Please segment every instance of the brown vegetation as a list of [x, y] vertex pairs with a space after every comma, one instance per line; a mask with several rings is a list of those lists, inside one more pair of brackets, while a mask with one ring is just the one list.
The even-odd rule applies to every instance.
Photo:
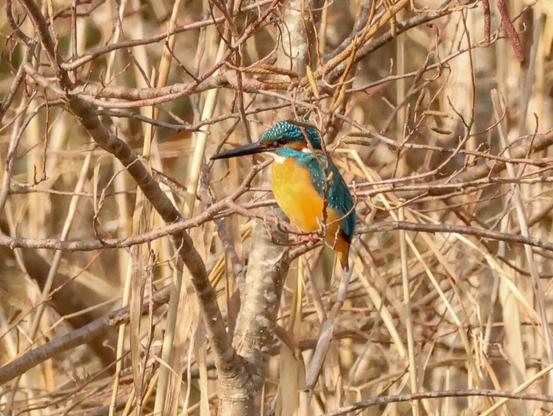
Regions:
[[[196, 414], [201, 415], [334, 415], [359, 412], [367, 415], [546, 414], [553, 407], [553, 346], [548, 320], [553, 269], [551, 149], [553, 145], [550, 55], [553, 38], [553, 11], [546, 1], [326, 0], [194, 0], [169, 2], [5, 0], [0, 21], [3, 54], [0, 73], [0, 413], [6, 415]], [[332, 251], [312, 242], [301, 244], [273, 201], [267, 176], [270, 162], [250, 157], [214, 163], [208, 158], [222, 149], [257, 140], [260, 133], [279, 120], [304, 118], [315, 125], [355, 196], [358, 224], [350, 256], [351, 274], [341, 272]]]

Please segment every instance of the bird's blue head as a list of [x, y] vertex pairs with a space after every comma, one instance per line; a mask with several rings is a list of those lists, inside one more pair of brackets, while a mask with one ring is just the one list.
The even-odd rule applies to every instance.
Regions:
[[273, 152], [282, 148], [289, 148], [302, 151], [301, 150], [308, 147], [308, 140], [314, 150], [322, 150], [321, 143], [317, 130], [310, 124], [305, 119], [300, 122], [292, 121], [280, 121], [262, 134], [257, 142], [247, 145], [213, 156], [212, 160], [229, 158], [238, 156], [254, 154], [266, 152]]

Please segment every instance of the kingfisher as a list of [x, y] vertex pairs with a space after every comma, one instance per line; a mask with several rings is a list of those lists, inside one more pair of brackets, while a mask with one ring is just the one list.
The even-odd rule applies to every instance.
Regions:
[[[325, 244], [335, 251], [345, 271], [349, 270], [348, 255], [356, 224], [356, 216], [353, 199], [349, 190], [337, 167], [323, 153], [320, 137], [316, 129], [305, 121], [299, 122], [289, 120], [279, 122], [263, 133], [258, 141], [214, 156], [212, 160], [223, 159], [252, 154], [265, 153], [273, 157], [271, 180], [273, 193], [278, 205], [290, 220], [301, 232], [312, 233], [321, 229], [323, 216], [325, 188], [328, 184], [326, 211], [326, 234], [324, 238]], [[324, 174], [326, 169], [328, 177]]]

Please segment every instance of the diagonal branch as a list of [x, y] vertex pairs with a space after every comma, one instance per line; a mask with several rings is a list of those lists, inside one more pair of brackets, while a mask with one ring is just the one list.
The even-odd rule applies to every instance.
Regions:
[[[61, 58], [57, 55], [55, 43], [48, 30], [48, 24], [33, 0], [20, 0], [23, 6], [29, 13], [42, 43], [49, 57], [57, 66], [58, 80], [64, 93], [61, 97], [68, 102], [68, 109], [75, 115], [91, 137], [99, 146], [116, 157], [123, 165], [141, 189], [145, 196], [166, 223], [171, 224], [182, 220], [182, 216], [154, 179], [151, 174], [129, 145], [112, 133], [100, 120], [94, 108], [76, 96], [72, 96], [64, 92], [70, 90], [72, 86], [66, 71], [60, 68]], [[198, 295], [200, 306], [212, 348], [215, 354], [218, 369], [230, 369], [236, 366], [234, 349], [227, 334], [224, 322], [218, 305], [216, 292], [209, 281], [207, 271], [202, 258], [195, 248], [192, 240], [186, 232], [182, 231], [172, 235], [173, 241], [182, 262], [189, 269], [192, 282]]]
[[[81, 345], [88, 343], [97, 338], [103, 335], [110, 330], [124, 323], [129, 323], [129, 305], [97, 319], [86, 325], [63, 336], [55, 337], [50, 341], [26, 353], [12, 362], [0, 367], [0, 385], [1, 385], [15, 378], [51, 358], [61, 353]], [[171, 288], [169, 285], [154, 293], [152, 299], [154, 309], [168, 302]], [[142, 308], [143, 313], [147, 312], [151, 302], [145, 301]]]
[[549, 403], [553, 403], [553, 397], [544, 395], [482, 389], [476, 390], [454, 391], [442, 391], [418, 393], [378, 397], [362, 401], [327, 412], [322, 416], [334, 416], [345, 415], [351, 412], [357, 412], [372, 406], [385, 404], [437, 398], [441, 398], [480, 397], [493, 397], [513, 399], [539, 401]]

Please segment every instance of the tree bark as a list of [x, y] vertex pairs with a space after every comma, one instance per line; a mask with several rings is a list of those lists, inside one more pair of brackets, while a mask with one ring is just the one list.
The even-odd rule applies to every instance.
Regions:
[[[283, 285], [291, 262], [290, 258], [284, 254], [287, 247], [275, 244], [264, 223], [255, 220], [252, 232], [252, 248], [250, 252], [245, 288], [241, 296], [241, 306], [233, 339], [233, 344], [239, 361], [235, 367], [235, 371], [220, 371], [218, 383], [219, 411], [222, 416], [260, 415], [263, 387], [279, 308]], [[288, 238], [285, 234], [273, 228], [272, 237], [284, 241]], [[263, 175], [268, 176], [268, 170]]]
[[[218, 383], [219, 411], [221, 416], [258, 416], [261, 412], [263, 390], [272, 341], [284, 283], [291, 261], [285, 252], [286, 248], [273, 242], [264, 224], [255, 220], [251, 238], [252, 242], [246, 279], [246, 285], [241, 297], [241, 306], [233, 339], [233, 344], [240, 362], [236, 371], [227, 373], [220, 371]], [[282, 47], [279, 51], [277, 66], [291, 70], [301, 77], [306, 73], [309, 45], [305, 31], [303, 16], [311, 8], [311, 0], [289, 0], [284, 2], [282, 10], [285, 24], [280, 28], [283, 34]], [[272, 236], [278, 240], [287, 240], [287, 236], [273, 228]], [[264, 171], [265, 185], [269, 186], [268, 171]]]

